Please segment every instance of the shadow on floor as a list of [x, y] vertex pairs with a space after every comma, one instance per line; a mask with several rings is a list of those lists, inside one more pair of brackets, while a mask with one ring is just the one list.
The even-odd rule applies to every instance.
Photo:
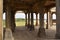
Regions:
[[[20, 27], [16, 27], [16, 29], [14, 33], [13, 34], [15, 40], [49, 40], [47, 39], [53, 40], [57, 40], [53, 38], [55, 38], [56, 30], [55, 28], [56, 26], [49, 27], [49, 29], [45, 29], [46, 35], [46, 37], [45, 38], [41, 38], [37, 37], [38, 29], [33, 30], [35, 31], [30, 31], [25, 28], [27, 27], [22, 26]], [[60, 40], [60, 39], [59, 38], [59, 40]]]

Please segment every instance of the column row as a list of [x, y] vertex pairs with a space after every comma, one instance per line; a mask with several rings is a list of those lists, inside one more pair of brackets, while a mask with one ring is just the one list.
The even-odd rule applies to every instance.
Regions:
[[[25, 13], [25, 26], [27, 26], [28, 24], [32, 24], [33, 23], [34, 26], [34, 22], [31, 21], [32, 19], [34, 20], [33, 18], [34, 16], [33, 16], [33, 13]], [[38, 13], [35, 13], [36, 14], [36, 23], [35, 24], [36, 26], [38, 26]], [[31, 14], [31, 19], [30, 19], [30, 14]], [[27, 16], [28, 15], [28, 16]], [[28, 18], [27, 17], [28, 17]], [[31, 21], [31, 22], [30, 21]]]

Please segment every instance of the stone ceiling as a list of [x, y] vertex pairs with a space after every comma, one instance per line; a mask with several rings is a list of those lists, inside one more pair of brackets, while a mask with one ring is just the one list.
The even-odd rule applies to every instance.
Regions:
[[[50, 8], [55, 6], [55, 0], [3, 0], [3, 8], [5, 10], [8, 5], [10, 8], [12, 8], [13, 10], [29, 10], [30, 9], [36, 10], [37, 9], [38, 10], [39, 8], [38, 7], [40, 7], [39, 5], [41, 4], [41, 5], [43, 5], [44, 7], [46, 7], [46, 8], [49, 7]], [[37, 8], [35, 9], [35, 8]]]

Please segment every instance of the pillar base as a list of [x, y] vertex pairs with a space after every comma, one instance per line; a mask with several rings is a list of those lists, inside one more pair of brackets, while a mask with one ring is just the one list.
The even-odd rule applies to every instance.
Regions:
[[27, 24], [24, 26], [29, 26]]
[[26, 27], [26, 30], [28, 28], [28, 24], [24, 26]]
[[34, 25], [32, 25], [28, 24], [27, 27], [28, 30], [29, 28], [29, 32], [30, 31], [34, 30]]
[[56, 34], [55, 38], [58, 39], [60, 39], [60, 34]]
[[30, 25], [30, 31], [33, 31], [34, 29], [34, 25]]
[[48, 29], [48, 26], [46, 26], [46, 29]]
[[14, 32], [14, 30], [15, 29], [11, 28], [11, 31]]
[[27, 24], [27, 28], [29, 29], [30, 28], [30, 24]]
[[43, 28], [39, 28], [38, 37], [40, 37], [45, 38], [46, 34], [45, 33], [45, 29]]
[[38, 26], [38, 24], [35, 25]]
[[12, 26], [14, 27], [11, 27], [12, 32], [15, 32], [15, 27], [17, 26]]

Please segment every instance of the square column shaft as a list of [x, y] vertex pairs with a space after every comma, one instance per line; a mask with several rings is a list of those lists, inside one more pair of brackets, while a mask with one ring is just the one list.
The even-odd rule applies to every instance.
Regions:
[[44, 13], [40, 13], [39, 15], [40, 15], [39, 19], [40, 23], [39, 21], [40, 25], [40, 26], [38, 34], [39, 37], [45, 37], [45, 33], [44, 24]]
[[14, 32], [16, 26], [15, 21], [15, 12], [11, 12], [11, 22], [12, 26], [11, 24], [12, 28], [11, 26], [12, 32]]
[[27, 26], [27, 13], [25, 13], [25, 26]]
[[6, 27], [11, 29], [12, 31], [13, 33], [16, 25], [15, 24], [14, 15], [12, 11], [11, 13], [12, 10], [8, 7], [7, 6], [6, 17]]
[[36, 13], [36, 26], [38, 26], [38, 13]]
[[10, 7], [7, 7], [6, 16], [6, 26], [7, 28], [11, 28], [11, 14], [9, 8]]
[[52, 26], [52, 12], [50, 15], [50, 26]]
[[52, 18], [52, 14], [51, 16], [52, 12], [50, 10], [49, 13], [49, 19], [48, 17], [49, 21], [49, 25], [51, 28]]
[[51, 27], [52, 18], [50, 10], [48, 13], [47, 11], [47, 24], [46, 29], [48, 29], [48, 27]]
[[30, 30], [34, 30], [34, 24], [33, 19], [34, 21], [33, 17], [33, 13], [31, 13], [31, 25]]
[[31, 13], [31, 25], [34, 25], [33, 18], [33, 13]]
[[39, 18], [40, 22], [40, 28], [44, 28], [44, 14], [42, 13], [40, 13], [40, 20]]
[[30, 13], [28, 13], [28, 25], [30, 25]]

